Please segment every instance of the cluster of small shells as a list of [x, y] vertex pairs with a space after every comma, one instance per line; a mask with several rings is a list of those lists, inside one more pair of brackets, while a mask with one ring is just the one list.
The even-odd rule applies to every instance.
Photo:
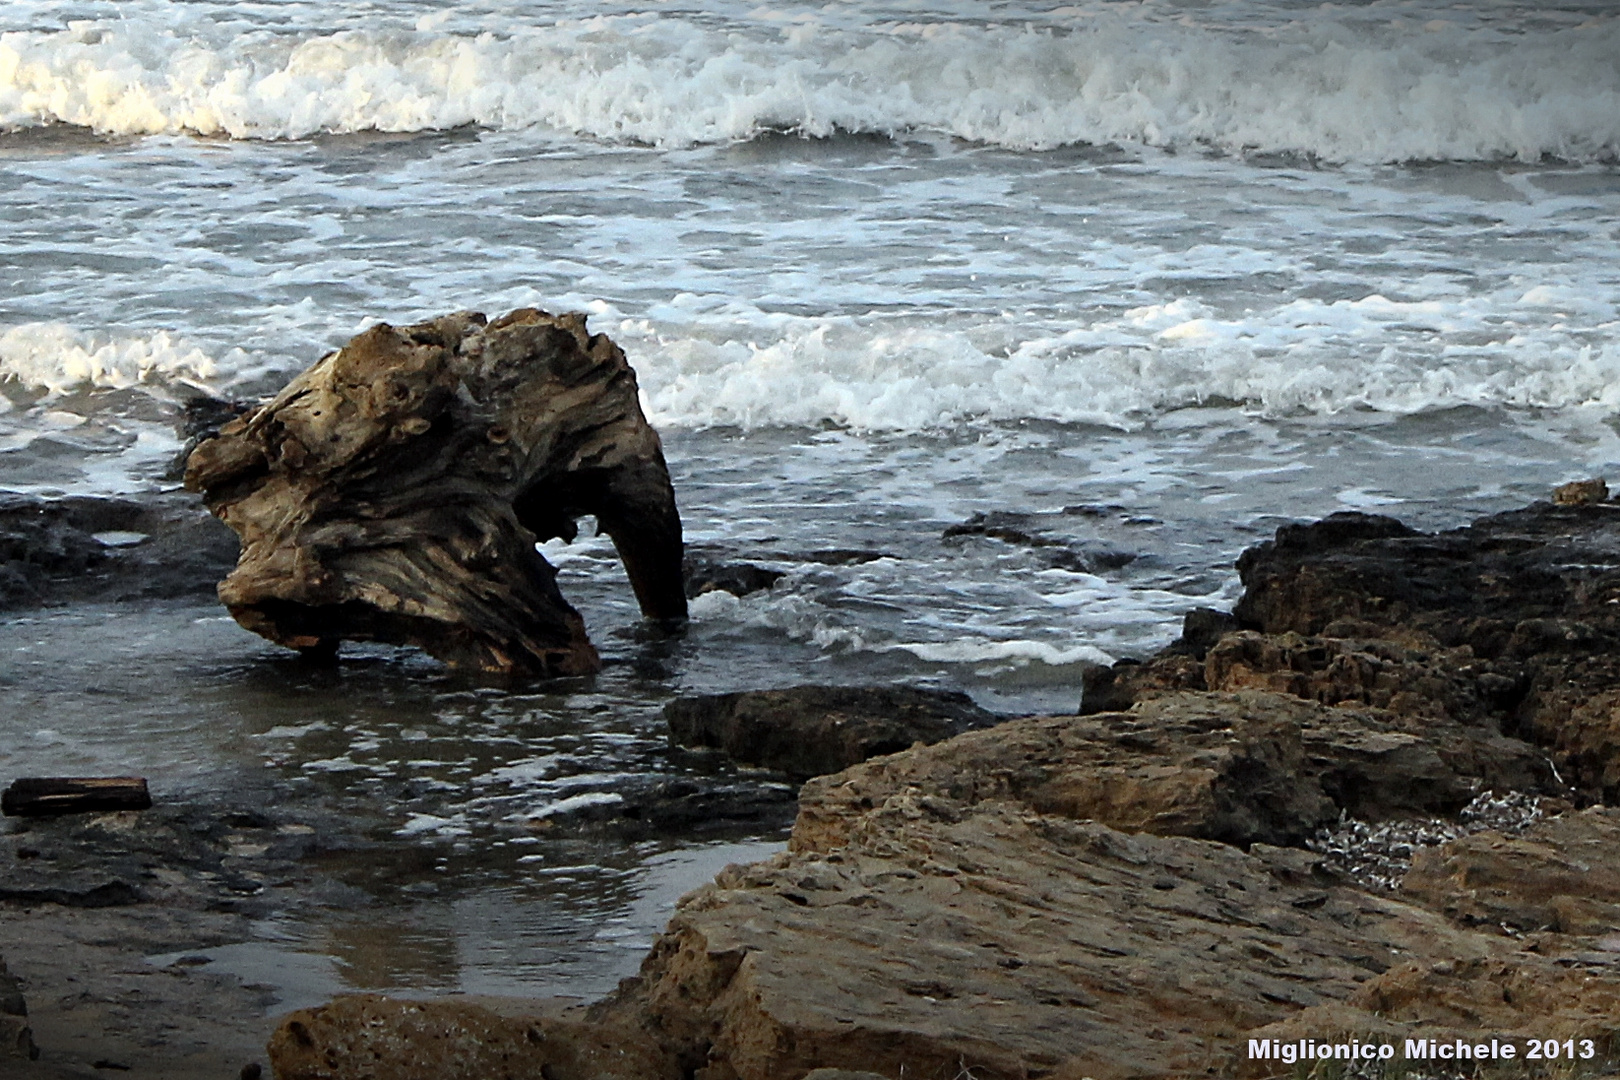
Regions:
[[1326, 867], [1365, 889], [1394, 892], [1410, 868], [1414, 852], [1421, 847], [1436, 846], [1476, 832], [1495, 831], [1513, 836], [1545, 816], [1541, 798], [1517, 792], [1498, 794], [1487, 790], [1467, 805], [1454, 820], [1443, 818], [1410, 819], [1373, 824], [1346, 818], [1334, 826], [1323, 828], [1306, 843], [1307, 848], [1323, 856]]

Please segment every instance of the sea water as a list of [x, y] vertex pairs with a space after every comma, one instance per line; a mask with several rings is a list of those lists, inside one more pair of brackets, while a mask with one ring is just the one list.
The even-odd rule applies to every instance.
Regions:
[[265, 784], [282, 798], [349, 808], [383, 845], [421, 855], [425, 885], [380, 916], [314, 915], [217, 960], [272, 973], [288, 1000], [346, 986], [596, 993], [627, 972], [675, 893], [728, 860], [769, 850], [780, 834], [541, 843], [533, 824], [661, 780], [724, 768], [668, 749], [657, 709], [673, 695], [814, 682], [908, 682], [962, 689], [1001, 711], [1073, 710], [1087, 666], [1149, 652], [1172, 638], [1186, 609], [1236, 600], [1235, 555], [1285, 522], [1355, 508], [1438, 529], [1526, 502], [1620, 461], [1620, 19], [1609, 2], [1310, 2], [794, 3], [18, 0], [0, 9], [0, 490], [34, 494], [159, 492], [179, 441], [172, 421], [187, 396], [264, 394], [362, 328], [460, 310], [577, 309], [622, 345], [639, 375], [644, 411], [663, 434], [690, 543], [717, 558], [768, 565], [786, 575], [765, 593], [700, 596], [683, 638], [648, 639], [605, 537], [543, 547], [607, 661], [599, 678], [516, 690], [466, 685], [410, 650], [356, 648], [336, 673], [310, 673], [204, 604], [40, 609], [0, 623], [0, 772], [141, 771], [177, 799]]

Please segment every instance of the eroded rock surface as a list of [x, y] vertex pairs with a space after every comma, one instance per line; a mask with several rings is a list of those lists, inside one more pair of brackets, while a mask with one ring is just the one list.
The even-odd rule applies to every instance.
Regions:
[[406, 1002], [368, 995], [338, 998], [326, 1006], [295, 1012], [279, 1026], [267, 1047], [279, 1080], [348, 1080], [410, 1077], [429, 1080], [683, 1080], [673, 1056], [638, 1029], [606, 1015], [587, 1019], [582, 1010], [564, 1010], [540, 1001], [500, 1010], [494, 1003]]
[[861, 811], [907, 790], [924, 790], [967, 803], [1015, 798], [1038, 812], [1101, 822], [1123, 830], [1198, 837], [1236, 843], [1298, 844], [1343, 815], [1372, 820], [1462, 809], [1479, 785], [1515, 790], [1553, 790], [1557, 785], [1538, 752], [1530, 745], [1490, 732], [1373, 709], [1330, 708], [1275, 693], [1247, 691], [1234, 694], [1179, 693], [1144, 701], [1127, 713], [1022, 719], [809, 782], [801, 793], [795, 845], [834, 846]]
[[1620, 864], [1614, 860], [1620, 849], [1620, 809], [1596, 807], [1539, 822], [1515, 837], [1489, 831], [1463, 837], [1441, 847], [1419, 850], [1401, 887], [1405, 894], [1468, 925], [1511, 928], [1520, 932], [1555, 931], [1568, 935], [1597, 935], [1603, 947], [1585, 961], [1603, 968], [1620, 965]]
[[1620, 503], [1591, 501], [1562, 505], [1544, 503], [1482, 519], [1465, 528], [1434, 534], [1419, 533], [1390, 518], [1354, 513], [1337, 514], [1314, 524], [1285, 526], [1273, 540], [1246, 551], [1238, 563], [1246, 591], [1234, 611], [1235, 629], [1195, 648], [1183, 643], [1143, 663], [1125, 663], [1091, 677], [1083, 710], [1113, 710], [1155, 695], [1184, 690], [1271, 689], [1330, 704], [1369, 704], [1411, 715], [1428, 715], [1495, 729], [1549, 748], [1554, 765], [1589, 801], [1620, 799], [1620, 611]]
[[662, 620], [686, 617], [680, 523], [659, 439], [640, 412], [634, 374], [621, 351], [606, 336], [587, 334], [584, 317], [522, 309], [489, 323], [477, 313], [462, 313], [407, 327], [374, 326], [297, 377], [272, 401], [228, 423], [190, 453], [185, 481], [242, 540], [241, 560], [219, 587], [219, 596], [242, 625], [286, 646], [326, 652], [346, 638], [412, 643], [455, 665], [499, 673], [553, 675], [592, 672], [600, 663], [578, 614], [564, 600], [535, 542], [575, 535], [575, 519], [590, 513], [615, 542], [644, 614]]

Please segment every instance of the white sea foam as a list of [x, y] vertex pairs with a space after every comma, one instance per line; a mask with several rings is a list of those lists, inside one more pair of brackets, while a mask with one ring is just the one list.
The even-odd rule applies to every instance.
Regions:
[[204, 386], [220, 371], [213, 358], [196, 347], [164, 331], [148, 335], [112, 338], [85, 332], [60, 323], [30, 323], [12, 327], [0, 334], [0, 379], [12, 378], [26, 386], [56, 392], [96, 387], [119, 389], [142, 385], [185, 384]]
[[1376, 294], [1354, 301], [1293, 300], [1271, 311], [1224, 317], [1197, 301], [1178, 300], [1068, 329], [1051, 327], [1009, 347], [985, 348], [979, 329], [888, 324], [829, 317], [777, 320], [774, 341], [717, 340], [714, 333], [666, 336], [644, 321], [625, 321], [615, 335], [636, 354], [647, 410], [655, 422], [673, 426], [812, 426], [828, 420], [860, 430], [927, 430], [970, 420], [1039, 419], [1127, 428], [1165, 412], [1229, 401], [1266, 415], [1333, 414], [1358, 408], [1405, 416], [1463, 406], [1595, 410], [1607, 416], [1620, 411], [1620, 351], [1611, 342], [1619, 325], [1611, 309], [1589, 299], [1593, 319], [1578, 333], [1567, 328], [1539, 290], [1531, 290], [1518, 313], [1489, 297], [1394, 301]]
[[624, 802], [624, 797], [616, 792], [590, 791], [566, 797], [528, 810], [527, 817], [534, 819], [542, 819], [590, 808], [617, 805]]
[[0, 35], [0, 124], [65, 122], [117, 133], [195, 132], [265, 140], [345, 131], [542, 127], [604, 139], [676, 146], [747, 139], [764, 130], [938, 133], [1009, 148], [1039, 149], [1077, 143], [1123, 143], [1305, 153], [1331, 160], [1614, 158], [1620, 145], [1620, 20], [1599, 18], [1571, 28], [1508, 35], [1444, 21], [1395, 29], [1345, 22], [1319, 11], [1263, 33], [1085, 13], [1066, 24], [1055, 15], [1036, 28], [942, 22], [850, 26], [807, 20], [785, 27], [767, 19], [738, 24], [655, 15], [617, 15], [514, 28], [490, 17], [482, 27], [446, 32], [431, 18], [412, 28], [289, 33], [200, 18], [176, 5], [137, 8], [124, 19], [74, 22], [62, 31], [23, 30]]
[[962, 639], [948, 642], [896, 643], [886, 648], [909, 652], [921, 659], [934, 662], [971, 663], [1000, 660], [1021, 663], [1035, 661], [1054, 667], [1081, 663], [1102, 666], [1112, 665], [1114, 658], [1102, 650], [1090, 645], [1080, 645], [1064, 648], [1048, 642], [1029, 640], [1002, 640], [998, 641]]
[[459, 814], [448, 817], [419, 812], [412, 814], [400, 828], [396, 829], [394, 835], [401, 837], [408, 837], [430, 835], [441, 838], [452, 838], [470, 835], [471, 829], [466, 820], [465, 815]]
[[[1231, 402], [1262, 415], [1334, 414], [1358, 408], [1404, 416], [1464, 406], [1620, 413], [1620, 350], [1612, 343], [1620, 326], [1612, 302], [1562, 286], [1543, 285], [1490, 295], [1398, 301], [1376, 294], [1357, 300], [1294, 299], [1271, 309], [1228, 316], [1190, 298], [1144, 307], [1069, 327], [1032, 323], [1022, 340], [1006, 340], [1007, 325], [985, 320], [783, 315], [731, 308], [678, 323], [597, 315], [592, 327], [609, 330], [635, 360], [648, 416], [657, 425], [680, 428], [842, 425], [860, 431], [926, 431], [974, 421], [1044, 420], [1128, 428], [1176, 410]], [[143, 387], [161, 395], [180, 384], [217, 392], [265, 370], [265, 360], [233, 348], [216, 359], [174, 334], [105, 336], [54, 323], [34, 323], [0, 331], [0, 378], [57, 393], [81, 389]], [[24, 418], [29, 432], [83, 424], [85, 417], [40, 407]], [[606, 549], [585, 545], [560, 557], [603, 559]]]

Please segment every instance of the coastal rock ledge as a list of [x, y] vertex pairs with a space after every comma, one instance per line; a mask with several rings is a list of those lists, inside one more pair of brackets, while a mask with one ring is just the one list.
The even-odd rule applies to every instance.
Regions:
[[269, 1047], [280, 1080], [532, 1080], [800, 1080], [824, 1070], [907, 1080], [1302, 1076], [1309, 1066], [1249, 1057], [1249, 1040], [1390, 1042], [1397, 1060], [1359, 1063], [1355, 1076], [1408, 1075], [1403, 1039], [1517, 1040], [1590, 1040], [1592, 1054], [1567, 1075], [1614, 1075], [1620, 1051], [1620, 813], [1604, 803], [1619, 769], [1612, 732], [1620, 684], [1598, 678], [1620, 620], [1620, 506], [1532, 506], [1438, 537], [1362, 516], [1291, 528], [1243, 557], [1247, 592], [1233, 619], [1195, 614], [1183, 640], [1150, 661], [1122, 666], [1098, 684], [1123, 706], [1075, 716], [1023, 718], [866, 762], [805, 783], [789, 850], [761, 864], [731, 867], [683, 900], [637, 976], [596, 1006], [560, 1013], [539, 1003], [491, 1005], [349, 997], [286, 1017]]

